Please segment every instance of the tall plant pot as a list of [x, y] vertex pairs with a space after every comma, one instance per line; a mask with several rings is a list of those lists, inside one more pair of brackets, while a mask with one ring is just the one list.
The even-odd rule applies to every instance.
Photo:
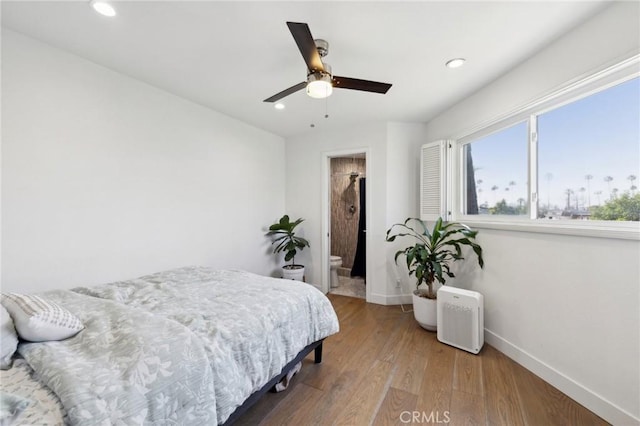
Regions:
[[301, 281], [303, 282], [304, 280], [305, 267], [302, 265], [287, 265], [282, 268], [283, 279], [287, 279]]
[[421, 292], [418, 290], [413, 291], [413, 310], [414, 316], [419, 325], [425, 329], [431, 331], [437, 331], [437, 299], [429, 299], [425, 297], [420, 297]]

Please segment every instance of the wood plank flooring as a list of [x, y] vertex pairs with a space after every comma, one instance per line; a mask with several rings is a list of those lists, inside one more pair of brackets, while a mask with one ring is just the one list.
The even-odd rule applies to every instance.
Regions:
[[361, 299], [329, 294], [330, 299], [339, 317], [341, 332], [325, 340], [322, 364], [313, 364], [313, 353], [304, 360], [303, 366], [286, 391], [276, 394], [267, 394], [235, 424], [242, 425], [393, 425], [421, 424], [537, 426], [558, 425], [607, 425], [605, 421], [487, 344], [477, 356], [438, 342], [435, 333], [424, 330], [417, 325], [411, 313], [403, 313], [399, 307], [368, 304]]

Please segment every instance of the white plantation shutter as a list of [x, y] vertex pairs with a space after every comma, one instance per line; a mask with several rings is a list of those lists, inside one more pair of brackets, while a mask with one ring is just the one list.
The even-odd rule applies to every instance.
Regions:
[[447, 216], [446, 181], [447, 171], [447, 153], [448, 141], [442, 140], [423, 145], [421, 149], [421, 166], [420, 205], [420, 219], [427, 221], [431, 221], [441, 217], [446, 220]]

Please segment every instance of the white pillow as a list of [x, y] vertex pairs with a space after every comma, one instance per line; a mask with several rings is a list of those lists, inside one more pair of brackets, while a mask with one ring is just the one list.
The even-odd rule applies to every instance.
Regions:
[[12, 358], [17, 348], [18, 343], [18, 339], [11, 316], [4, 307], [0, 305], [0, 369], [5, 370], [10, 368], [12, 364]]
[[22, 339], [34, 342], [57, 340], [62, 340], [73, 336], [85, 327], [80, 320], [69, 311], [54, 303], [34, 295], [25, 295], [13, 293], [2, 293], [1, 302], [11, 316], [18, 334]]

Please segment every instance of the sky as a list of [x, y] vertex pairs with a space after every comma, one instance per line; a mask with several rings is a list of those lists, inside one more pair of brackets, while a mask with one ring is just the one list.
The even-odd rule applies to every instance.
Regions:
[[[577, 195], [571, 195], [571, 206], [575, 209], [576, 201], [581, 209], [589, 205], [602, 205], [611, 196], [613, 189], [617, 188], [620, 194], [629, 190], [631, 185], [640, 186], [640, 79], [636, 77], [600, 92], [550, 111], [538, 116], [538, 167], [539, 205], [564, 208], [567, 203], [566, 189], [572, 189]], [[527, 122], [522, 122], [473, 142], [471, 146], [475, 171], [476, 182], [480, 181], [479, 204], [486, 202], [491, 206], [503, 198], [510, 204], [516, 205], [518, 198], [528, 199], [527, 178], [528, 173], [527, 156]], [[627, 178], [631, 175], [638, 177], [633, 183]], [[610, 183], [605, 182], [606, 175], [613, 178]], [[490, 189], [498, 185], [496, 191]]]

